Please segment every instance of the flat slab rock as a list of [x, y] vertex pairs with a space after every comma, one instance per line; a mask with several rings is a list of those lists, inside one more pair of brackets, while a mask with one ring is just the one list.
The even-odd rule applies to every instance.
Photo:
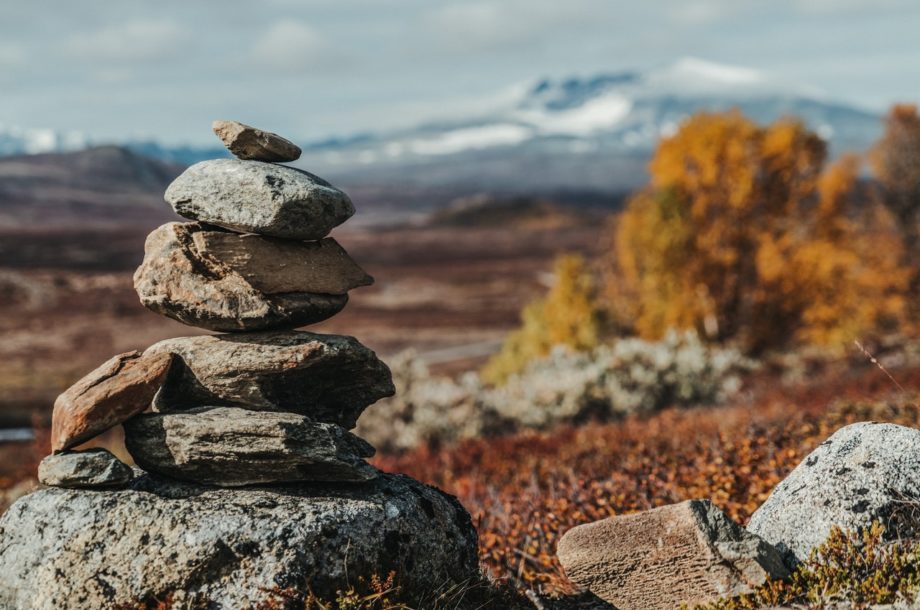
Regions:
[[427, 592], [434, 586], [464, 583], [478, 576], [477, 537], [469, 515], [455, 498], [404, 476], [384, 474], [362, 485], [303, 485], [234, 489], [211, 488], [149, 476], [138, 477], [128, 489], [106, 492], [47, 488], [21, 498], [0, 519], [0, 607], [21, 610], [105, 610], [173, 594], [173, 609], [239, 610], [269, 600], [285, 601], [272, 591], [289, 588], [300, 597], [311, 587], [318, 595], [330, 595], [358, 577], [396, 572], [409, 595]]
[[79, 489], [90, 488], [108, 488], [124, 486], [135, 477], [132, 468], [105, 449], [94, 448], [82, 451], [71, 451], [49, 455], [41, 461], [38, 468], [38, 478], [40, 483], [50, 486]]
[[255, 128], [236, 121], [219, 120], [212, 122], [212, 128], [214, 132], [229, 150], [239, 159], [272, 162], [289, 162], [297, 160], [302, 152], [300, 148], [288, 140], [276, 134]]
[[570, 529], [559, 541], [557, 554], [567, 576], [619, 610], [670, 610], [684, 604], [691, 606], [749, 592], [770, 577], [782, 578], [788, 575], [779, 553], [762, 539], [747, 532], [707, 500], [692, 500], [635, 514], [614, 517]]
[[855, 530], [866, 527], [876, 520], [887, 526], [886, 535], [892, 538], [914, 538], [920, 531], [920, 513], [915, 505], [920, 496], [920, 430], [892, 424], [862, 422], [841, 428], [809, 454], [773, 491], [769, 497], [750, 519], [748, 529], [779, 548], [790, 564], [806, 559], [811, 550], [825, 541], [834, 525], [846, 530]]
[[337, 314], [347, 303], [349, 289], [373, 283], [373, 279], [361, 269], [333, 239], [329, 238], [316, 242], [302, 242], [274, 239], [210, 229], [198, 223], [168, 223], [153, 231], [146, 240], [144, 260], [134, 275], [134, 285], [142, 304], [153, 311], [193, 326], [225, 332], [292, 328], [318, 322]]
[[302, 331], [185, 337], [161, 341], [147, 349], [146, 354], [170, 353], [176, 355], [176, 361], [154, 401], [154, 410], [162, 412], [181, 410], [203, 406], [236, 406], [259, 411], [282, 411], [303, 414], [316, 421], [334, 423], [348, 429], [353, 428], [359, 415], [371, 404], [395, 392], [390, 371], [374, 352], [351, 337], [311, 333]]
[[375, 478], [379, 472], [361, 459], [375, 455], [374, 447], [338, 425], [311, 421], [304, 416], [291, 413], [258, 412], [228, 407], [206, 407], [178, 413], [162, 414], [142, 414], [125, 423], [125, 445], [137, 464], [146, 471], [194, 482], [227, 487], [257, 484], [309, 481], [363, 482]]
[[165, 199], [180, 216], [221, 226], [235, 231], [296, 240], [317, 240], [323, 238], [335, 227], [343, 223], [354, 214], [355, 208], [347, 195], [320, 178], [302, 170], [270, 163], [232, 159], [221, 159], [200, 162], [188, 168], [166, 190]]
[[137, 351], [116, 355], [82, 378], [56, 399], [53, 409], [51, 439], [52, 451], [60, 451], [78, 445], [119, 424], [148, 408], [170, 368], [173, 357], [166, 353], [143, 355]]

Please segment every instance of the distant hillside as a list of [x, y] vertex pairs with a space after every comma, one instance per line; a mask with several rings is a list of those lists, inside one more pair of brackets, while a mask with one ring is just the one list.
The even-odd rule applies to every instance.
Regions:
[[547, 199], [521, 196], [506, 199], [491, 197], [486, 194], [457, 200], [447, 207], [432, 214], [426, 224], [433, 227], [476, 228], [501, 228], [512, 230], [560, 229], [586, 225], [603, 218], [610, 210], [599, 208], [583, 208], [578, 206], [566, 205]]
[[[761, 124], [787, 116], [797, 116], [830, 143], [832, 155], [848, 150], [864, 150], [881, 134], [880, 116], [829, 98], [805, 85], [791, 84], [755, 70], [684, 57], [672, 63], [648, 70], [539, 80], [531, 84], [514, 88], [488, 111], [462, 113], [399, 130], [348, 134], [322, 141], [303, 143], [304, 155], [297, 165], [359, 192], [368, 192], [370, 202], [378, 206], [395, 204], [395, 208], [440, 206], [456, 197], [479, 192], [542, 196], [561, 191], [616, 193], [635, 188], [646, 180], [645, 166], [659, 138], [671, 134], [686, 117], [701, 110], [720, 111], [737, 108]], [[45, 131], [0, 130], [0, 153], [72, 147], [81, 140]], [[200, 147], [167, 147], [155, 142], [125, 142], [133, 151], [173, 162], [189, 163], [226, 154], [216, 142]]]
[[53, 153], [0, 158], [0, 230], [36, 229], [47, 230], [88, 229], [104, 229], [128, 227], [150, 227], [175, 217], [163, 199], [165, 187], [183, 170], [181, 166], [142, 156], [121, 147], [107, 146], [66, 153]]

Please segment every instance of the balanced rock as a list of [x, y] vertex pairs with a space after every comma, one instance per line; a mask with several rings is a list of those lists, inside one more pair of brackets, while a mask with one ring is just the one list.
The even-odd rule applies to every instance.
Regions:
[[38, 469], [38, 481], [44, 485], [68, 488], [106, 488], [123, 486], [130, 482], [134, 476], [133, 470], [108, 451], [99, 447], [82, 451], [70, 451], [49, 455], [40, 462]]
[[168, 223], [153, 231], [146, 240], [144, 260], [134, 275], [135, 288], [143, 304], [151, 310], [193, 326], [222, 331], [247, 331], [297, 327], [327, 319], [341, 310], [347, 302], [349, 289], [369, 284], [373, 281], [332, 238], [314, 242], [303, 242], [266, 238], [256, 235], [241, 235], [207, 227], [198, 223]]
[[834, 526], [847, 530], [858, 530], [879, 521], [886, 526], [886, 535], [893, 539], [913, 539], [920, 531], [920, 514], [916, 503], [920, 495], [920, 430], [891, 424], [863, 422], [841, 428], [809, 454], [773, 491], [767, 500], [750, 518], [748, 529], [777, 547], [790, 564], [806, 559], [812, 549], [824, 542]]
[[213, 122], [212, 129], [228, 149], [239, 159], [272, 162], [289, 162], [297, 160], [301, 154], [301, 149], [290, 141], [276, 134], [258, 129], [235, 121], [218, 120]]
[[128, 489], [105, 493], [47, 488], [20, 499], [0, 519], [0, 607], [22, 610], [106, 610], [120, 608], [142, 600], [172, 598], [172, 608], [230, 610], [256, 606], [262, 601], [284, 602], [279, 591], [302, 598], [310, 589], [325, 597], [346, 589], [360, 575], [386, 574], [395, 571], [407, 596], [422, 595], [436, 586], [460, 586], [478, 577], [477, 537], [469, 515], [453, 497], [404, 476], [383, 474], [375, 480], [357, 485], [311, 484], [235, 489], [212, 488], [149, 476], [138, 477]]
[[154, 401], [154, 409], [161, 412], [180, 410], [201, 406], [237, 406], [252, 410], [283, 411], [303, 414], [315, 421], [334, 423], [348, 429], [353, 428], [358, 417], [368, 405], [395, 392], [390, 371], [374, 352], [351, 337], [293, 331], [188, 337], [164, 340], [148, 348], [146, 354], [170, 353], [177, 355], [176, 362]]
[[51, 443], [53, 451], [61, 451], [84, 442], [140, 413], [148, 408], [170, 368], [173, 357], [167, 353], [153, 354], [142, 356], [140, 352], [134, 351], [117, 355], [86, 375], [57, 398], [54, 405], [52, 419]]
[[183, 480], [228, 487], [256, 484], [308, 481], [365, 481], [376, 477], [378, 472], [361, 458], [374, 456], [374, 449], [371, 445], [337, 425], [310, 421], [304, 416], [291, 413], [259, 412], [227, 407], [206, 408], [177, 413], [140, 415], [125, 423], [125, 444], [136, 463], [145, 470]]
[[788, 575], [778, 552], [760, 538], [747, 532], [707, 500], [692, 500], [631, 515], [613, 517], [570, 529], [559, 541], [557, 554], [567, 576], [619, 610], [670, 610], [684, 604], [691, 606], [749, 592], [769, 577], [782, 578]]
[[231, 159], [221, 159], [200, 162], [190, 167], [168, 187], [164, 197], [181, 216], [217, 225], [236, 231], [289, 239], [316, 240], [326, 236], [331, 230], [352, 216], [356, 210], [347, 195], [320, 178], [302, 170], [269, 163]]

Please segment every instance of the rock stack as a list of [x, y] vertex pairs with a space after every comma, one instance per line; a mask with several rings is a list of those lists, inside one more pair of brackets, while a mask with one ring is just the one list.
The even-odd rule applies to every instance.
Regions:
[[[365, 461], [375, 449], [349, 431], [367, 406], [395, 392], [388, 367], [352, 337], [308, 333], [292, 329], [329, 318], [345, 307], [350, 290], [373, 282], [328, 233], [355, 213], [349, 197], [316, 175], [277, 163], [297, 160], [301, 150], [282, 137], [234, 122], [217, 121], [213, 130], [237, 158], [205, 161], [190, 167], [167, 188], [166, 199], [177, 213], [194, 222], [167, 224], [150, 233], [134, 282], [142, 303], [153, 311], [197, 327], [227, 333], [165, 340], [143, 351], [118, 355], [76, 383], [56, 400], [52, 428], [52, 454], [40, 464], [39, 478], [48, 487], [20, 500], [0, 520], [0, 608], [106, 608], [169, 596], [179, 607], [238, 608], [262, 601], [272, 590], [330, 592], [348, 586], [347, 575], [385, 575], [393, 570], [408, 591], [467, 581], [477, 574], [476, 536], [467, 513], [453, 498], [406, 477], [381, 473]], [[124, 424], [126, 448], [142, 471], [134, 470], [105, 450], [74, 451], [74, 447], [119, 424]]]

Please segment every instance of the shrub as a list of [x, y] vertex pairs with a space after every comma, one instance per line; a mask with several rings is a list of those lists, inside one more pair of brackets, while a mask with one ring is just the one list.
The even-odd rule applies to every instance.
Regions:
[[578, 350], [587, 350], [599, 345], [602, 329], [601, 310], [596, 300], [594, 282], [582, 256], [569, 254], [561, 256], [554, 262], [554, 282], [546, 297], [533, 302], [526, 306], [521, 315], [522, 326], [508, 336], [500, 352], [490, 359], [482, 371], [482, 379], [491, 384], [502, 384], [510, 376], [521, 371], [532, 361], [545, 356], [556, 346], [565, 346]]
[[357, 433], [382, 449], [391, 450], [407, 449], [422, 443], [441, 443], [482, 436], [492, 436], [526, 428], [545, 429], [557, 424], [581, 422], [591, 418], [608, 419], [631, 413], [652, 411], [671, 405], [683, 406], [718, 401], [737, 390], [740, 384], [740, 375], [754, 365], [734, 350], [708, 347], [693, 333], [674, 332], [658, 343], [628, 338], [584, 353], [557, 346], [546, 358], [537, 360], [496, 388], [488, 387], [474, 374], [470, 373], [455, 381], [445, 378], [432, 378], [423, 364], [407, 353], [392, 364], [397, 395], [372, 407], [359, 420]]
[[762, 128], [736, 112], [721, 114], [700, 113], [687, 120], [675, 135], [661, 142], [650, 165], [651, 184], [633, 197], [618, 222], [608, 291], [613, 309], [622, 324], [631, 326], [642, 338], [659, 339], [668, 328], [694, 329], [711, 340], [736, 340], [751, 352], [782, 346], [792, 340], [838, 345], [866, 332], [900, 323], [908, 277], [901, 265], [901, 242], [873, 207], [856, 201], [858, 162], [849, 157], [824, 172], [825, 143], [797, 122], [784, 120]]
[[696, 610], [742, 610], [799, 604], [819, 608], [835, 602], [850, 602], [855, 610], [873, 604], [889, 604], [916, 600], [920, 591], [920, 549], [914, 541], [889, 542], [884, 536], [885, 528], [877, 523], [861, 532], [844, 532], [837, 528], [832, 531], [827, 541], [812, 552], [808, 560], [798, 567], [788, 579], [769, 581], [750, 594], [704, 606], [698, 606]]

